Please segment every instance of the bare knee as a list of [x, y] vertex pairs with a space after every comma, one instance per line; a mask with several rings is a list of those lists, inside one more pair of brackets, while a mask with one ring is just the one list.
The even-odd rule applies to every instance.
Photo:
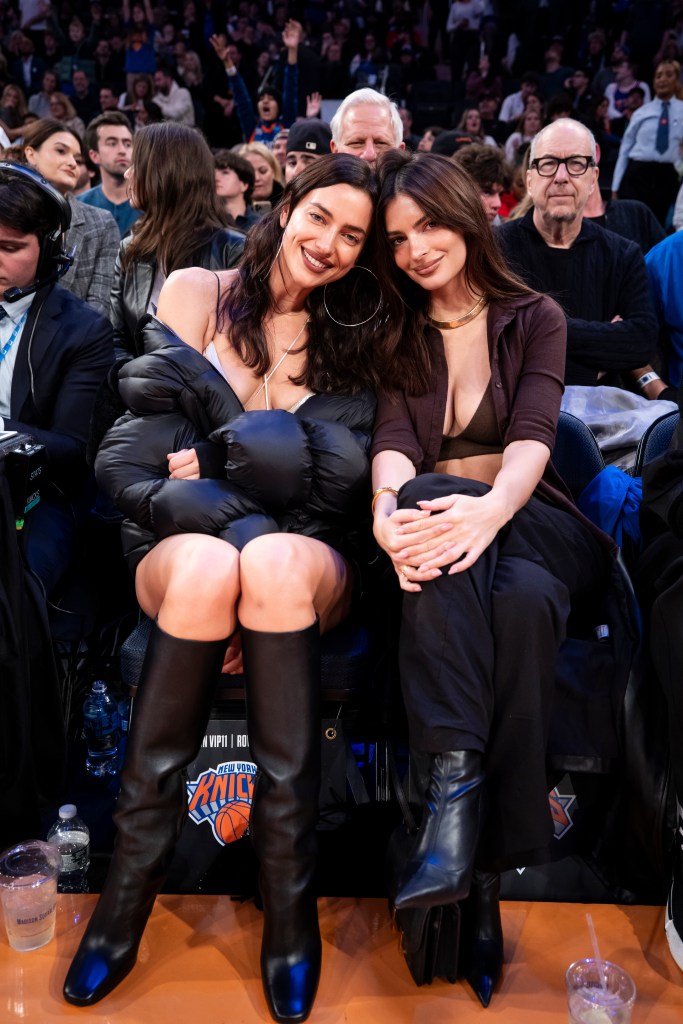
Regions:
[[263, 603], [287, 601], [312, 601], [312, 588], [308, 571], [307, 561], [302, 555], [297, 537], [286, 534], [270, 534], [254, 539], [242, 550], [240, 558], [240, 579], [241, 591], [247, 600]]
[[199, 544], [183, 551], [171, 564], [164, 596], [159, 611], [159, 624], [175, 635], [184, 635], [199, 639], [218, 639], [230, 634], [235, 629], [235, 610], [239, 594], [239, 553], [227, 544], [220, 546]]

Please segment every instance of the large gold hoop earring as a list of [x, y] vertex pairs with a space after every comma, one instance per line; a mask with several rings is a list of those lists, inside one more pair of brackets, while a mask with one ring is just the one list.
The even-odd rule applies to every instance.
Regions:
[[[380, 292], [378, 303], [375, 309], [371, 315], [365, 319], [356, 323], [349, 324], [340, 321], [333, 316], [330, 311], [327, 304], [327, 291], [328, 285], [326, 284], [323, 290], [323, 306], [328, 317], [335, 323], [342, 327], [351, 328], [361, 326], [367, 323], [375, 317], [379, 311], [382, 305], [382, 297]], [[378, 282], [377, 276], [368, 268], [358, 265], [352, 269], [359, 270], [363, 270], [367, 272]]]

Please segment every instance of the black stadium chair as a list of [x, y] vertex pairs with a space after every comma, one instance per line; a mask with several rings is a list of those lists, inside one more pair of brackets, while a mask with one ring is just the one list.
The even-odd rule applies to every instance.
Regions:
[[638, 476], [642, 475], [643, 466], [664, 453], [668, 449], [679, 421], [679, 414], [678, 409], [664, 415], [651, 424], [642, 436], [637, 449], [633, 475]]

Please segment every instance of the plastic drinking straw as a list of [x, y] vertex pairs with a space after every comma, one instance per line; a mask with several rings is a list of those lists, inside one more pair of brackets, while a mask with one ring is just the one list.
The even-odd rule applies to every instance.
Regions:
[[587, 912], [586, 919], [590, 935], [594, 953], [595, 960], [598, 968], [598, 972], [601, 985], [603, 991], [607, 991], [607, 982], [604, 967], [604, 963], [600, 954], [597, 936], [591, 913]]

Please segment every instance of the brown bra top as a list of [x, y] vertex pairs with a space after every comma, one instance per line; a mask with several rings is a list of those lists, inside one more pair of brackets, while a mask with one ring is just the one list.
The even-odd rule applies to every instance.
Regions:
[[502, 453], [504, 449], [496, 417], [491, 387], [489, 383], [476, 410], [469, 423], [458, 435], [443, 435], [438, 461], [447, 461], [453, 459], [462, 459], [479, 455]]

